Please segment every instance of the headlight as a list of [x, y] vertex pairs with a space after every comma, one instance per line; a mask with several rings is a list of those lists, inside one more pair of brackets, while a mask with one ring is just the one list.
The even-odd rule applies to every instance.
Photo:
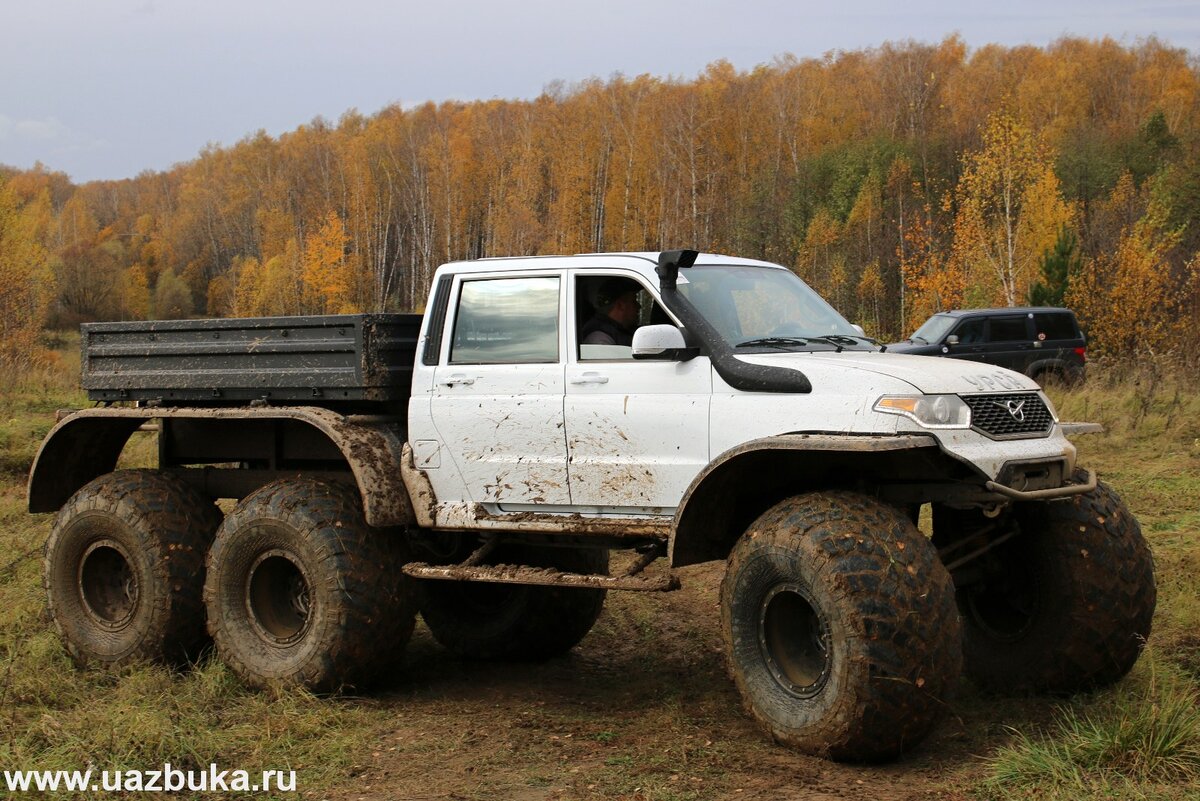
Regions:
[[970, 410], [966, 403], [956, 395], [915, 395], [911, 396], [883, 396], [875, 404], [874, 411], [905, 416], [928, 428], [969, 428], [971, 420]]

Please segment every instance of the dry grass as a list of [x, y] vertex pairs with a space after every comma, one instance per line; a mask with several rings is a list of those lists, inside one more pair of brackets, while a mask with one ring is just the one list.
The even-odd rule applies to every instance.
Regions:
[[989, 774], [980, 787], [983, 796], [998, 799], [1037, 797], [1058, 799], [1113, 798], [1195, 798], [1200, 786], [1200, 694], [1194, 682], [1151, 652], [1145, 655], [1139, 673], [1116, 688], [1062, 707], [1054, 724], [1039, 733], [1014, 732], [1013, 742], [988, 759]]

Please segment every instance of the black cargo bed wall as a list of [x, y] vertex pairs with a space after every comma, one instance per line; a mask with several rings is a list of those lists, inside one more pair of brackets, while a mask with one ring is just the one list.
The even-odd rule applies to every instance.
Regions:
[[358, 407], [380, 403], [398, 405], [410, 396], [413, 363], [422, 316], [416, 314], [364, 314], [297, 317], [98, 323], [82, 325], [82, 385], [93, 401], [157, 401], [167, 405], [225, 405], [260, 400], [268, 403]]

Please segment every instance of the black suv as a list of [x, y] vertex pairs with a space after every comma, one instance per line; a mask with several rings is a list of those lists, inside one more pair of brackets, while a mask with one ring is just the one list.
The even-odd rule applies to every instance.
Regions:
[[1043, 383], [1049, 378], [1073, 382], [1083, 379], [1086, 360], [1086, 341], [1070, 309], [1043, 307], [1009, 307], [1004, 308], [957, 310], [934, 314], [906, 341], [887, 345], [887, 351], [920, 355], [946, 356], [983, 362], [1021, 372]]

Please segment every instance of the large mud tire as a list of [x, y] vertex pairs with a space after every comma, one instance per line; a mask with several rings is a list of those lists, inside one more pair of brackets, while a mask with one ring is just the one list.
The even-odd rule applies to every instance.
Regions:
[[48, 613], [72, 658], [80, 665], [118, 666], [142, 660], [181, 664], [194, 659], [207, 643], [202, 595], [205, 573], [205, 554], [222, 517], [219, 508], [176, 476], [149, 470], [123, 470], [100, 476], [76, 492], [60, 510], [44, 549], [43, 584], [48, 596]]
[[[1011, 516], [1021, 532], [981, 560], [987, 579], [958, 589], [958, 602], [963, 616], [966, 675], [982, 689], [1002, 693], [1070, 693], [1106, 686], [1122, 678], [1134, 665], [1149, 635], [1156, 599], [1153, 560], [1137, 521], [1112, 489], [1100, 482], [1093, 492], [1067, 500], [1016, 504]], [[939, 545], [954, 536], [955, 513], [935, 509], [935, 533]]]
[[957, 681], [961, 665], [961, 633], [951, 580], [931, 545], [902, 511], [857, 493], [834, 491], [800, 495], [781, 502], [756, 519], [734, 547], [721, 588], [722, 622], [730, 671], [749, 713], [779, 742], [808, 753], [851, 761], [876, 761], [890, 758], [918, 744], [940, 719]]
[[[601, 613], [606, 595], [603, 589], [444, 581], [423, 581], [421, 588], [421, 614], [436, 640], [453, 653], [471, 659], [517, 661], [539, 661], [563, 654], [580, 642], [592, 628]], [[508, 546], [498, 550], [491, 562], [497, 564], [521, 564], [576, 573], [608, 574], [609, 554], [608, 549], [519, 546]]]
[[209, 556], [205, 597], [210, 631], [222, 660], [249, 685], [260, 688], [275, 683], [303, 686], [320, 693], [370, 685], [392, 668], [412, 632], [416, 607], [409, 580], [400, 573], [406, 546], [402, 532], [369, 528], [364, 519], [361, 499], [355, 488], [338, 483], [299, 478], [274, 481], [248, 496], [230, 513], [219, 530]]

